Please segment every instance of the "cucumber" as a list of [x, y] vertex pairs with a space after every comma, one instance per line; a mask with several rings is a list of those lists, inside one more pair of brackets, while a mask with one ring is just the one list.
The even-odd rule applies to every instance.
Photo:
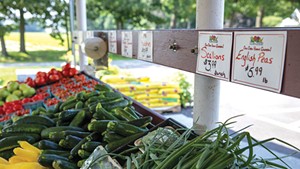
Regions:
[[30, 133], [23, 133], [25, 132], [19, 133], [20, 132], [16, 133], [9, 133], [3, 132], [0, 134], [2, 138], [13, 136], [29, 136], [33, 137], [36, 141], [40, 140], [41, 136], [40, 138], [40, 134]]
[[82, 138], [83, 138], [89, 135], [90, 134], [92, 133], [88, 132], [84, 132], [69, 130], [65, 130], [67, 131], [50, 132], [49, 137], [49, 139], [55, 142], [59, 142], [60, 140], [65, 138], [66, 136], [71, 135], [76, 136]]
[[29, 136], [24, 135], [22, 136], [12, 136], [6, 137], [0, 140], [0, 152], [14, 148], [19, 146], [18, 141], [26, 141], [30, 143], [34, 143], [36, 141], [33, 137], [28, 135]]
[[106, 104], [102, 105], [103, 108], [109, 111], [110, 111], [116, 108], [124, 108], [129, 105], [129, 101], [127, 100], [122, 100], [114, 103], [108, 104]]
[[82, 109], [84, 105], [85, 104], [81, 101], [78, 101], [75, 106], [75, 109]]
[[63, 102], [59, 102], [55, 105], [54, 109], [54, 113], [58, 113], [60, 111], [60, 107]]
[[87, 111], [83, 110], [78, 113], [76, 115], [73, 119], [69, 125], [69, 126], [80, 127], [83, 123], [85, 119], [86, 113], [86, 112]]
[[38, 124], [43, 125], [48, 127], [52, 127], [55, 126], [55, 121], [50, 118], [46, 116], [23, 116], [23, 117], [17, 120], [14, 124]]
[[48, 149], [53, 150], [62, 150], [62, 146], [61, 148], [57, 143], [47, 140], [42, 140], [38, 142], [38, 148], [44, 150], [50, 150]]
[[81, 145], [81, 149], [91, 152], [93, 152], [97, 146], [98, 147], [100, 144], [101, 146], [101, 142], [93, 141], [89, 141]]
[[13, 149], [14, 148], [3, 151], [0, 152], [0, 157], [1, 157], [7, 160], [14, 155]]
[[72, 163], [65, 160], [54, 160], [52, 163], [52, 167], [55, 169], [78, 169], [77, 164]]
[[65, 122], [66, 121], [71, 121], [76, 115], [80, 110], [75, 109], [71, 109], [69, 110], [65, 110], [61, 112], [60, 112], [58, 117], [61, 121]]
[[91, 154], [92, 153], [85, 150], [80, 149], [79, 151], [78, 149], [78, 155], [83, 159], [84, 159], [88, 158]]
[[84, 96], [85, 100], [86, 100], [91, 97], [96, 96], [98, 96], [100, 94], [95, 91], [93, 91], [89, 93], [85, 93]]
[[95, 131], [100, 133], [104, 132], [107, 128], [108, 123], [112, 121], [110, 120], [96, 120], [98, 121], [93, 121], [89, 123], [88, 128], [89, 131]]
[[68, 130], [79, 131], [83, 132], [84, 130], [82, 128], [70, 126], [60, 126], [56, 127], [53, 127], [44, 129], [41, 133], [41, 137], [44, 138], [49, 138], [49, 133], [52, 132], [63, 131]]
[[83, 166], [84, 162], [88, 159], [81, 159], [83, 160], [79, 160], [77, 163], [77, 167], [79, 167], [79, 168]]
[[97, 96], [93, 96], [89, 98], [88, 98], [86, 102], [88, 104], [90, 104], [94, 102], [98, 101], [99, 97]]
[[108, 143], [105, 147], [105, 149], [109, 152], [111, 152], [116, 149], [124, 145], [127, 145], [132, 142], [144, 135], [144, 133], [137, 133], [119, 140], [112, 142]]
[[70, 122], [71, 121], [63, 121], [59, 119], [56, 123], [56, 126], [69, 126]]
[[106, 92], [110, 92], [113, 91], [112, 88], [105, 84], [96, 84], [94, 88], [96, 90], [97, 90], [102, 93]]
[[96, 132], [91, 133], [89, 136], [86, 137], [76, 144], [76, 146], [74, 146], [70, 152], [70, 157], [71, 159], [75, 157], [78, 153], [78, 151], [84, 143], [88, 142], [89, 141], [95, 140], [99, 138], [99, 134]]
[[68, 158], [62, 156], [51, 154], [41, 154], [38, 159], [39, 164], [43, 165], [42, 166], [51, 168], [52, 166], [53, 161], [57, 160], [61, 160], [68, 161]]
[[132, 106], [128, 107], [125, 107], [124, 110], [128, 113], [135, 117], [136, 119], [140, 118], [135, 109], [133, 108], [132, 107]]
[[148, 131], [147, 129], [141, 128], [127, 123], [114, 121], [110, 121], [107, 125], [107, 129], [111, 131], [113, 131], [123, 136], [128, 136], [138, 133], [143, 133]]
[[125, 137], [123, 136], [122, 136], [116, 133], [112, 132], [105, 132], [103, 139], [103, 141], [106, 141], [107, 143], [122, 139], [123, 138]]
[[120, 108], [117, 108], [111, 111], [113, 112], [120, 117], [122, 117], [124, 120], [129, 121], [135, 120], [139, 118], [137, 118], [131, 114]]
[[83, 96], [85, 96], [85, 92], [84, 91], [82, 92], [77, 93], [75, 97], [77, 101], [81, 101], [81, 102], [85, 101], [85, 97]]
[[97, 103], [91, 103], [93, 104], [89, 104], [88, 107], [89, 110], [92, 114], [95, 113], [97, 105]]
[[2, 129], [2, 132], [10, 132], [17, 133], [15, 132], [19, 133], [22, 132], [29, 133], [33, 133], [40, 134], [42, 130], [46, 129], [47, 127], [43, 125], [37, 124], [18, 124], [14, 125], [15, 124], [11, 125]]
[[69, 151], [59, 150], [52, 150], [48, 149], [50, 150], [42, 150], [41, 154], [52, 154], [61, 156], [66, 157], [68, 158], [70, 154]]
[[120, 101], [121, 101], [125, 99], [122, 97], [118, 98], [108, 98], [104, 101], [100, 101], [101, 104], [103, 105], [107, 105], [119, 102]]
[[146, 116], [135, 120], [129, 121], [127, 123], [132, 125], [136, 125], [135, 126], [143, 128], [148, 126], [151, 122], [153, 118], [150, 116]]
[[76, 98], [73, 96], [71, 96], [68, 98], [69, 99], [64, 102], [59, 106], [59, 110], [61, 110], [62, 111], [64, 107], [68, 105], [69, 104], [77, 103], [76, 102]]
[[107, 98], [123, 98], [122, 94], [121, 94], [117, 92], [106, 92], [102, 94]]
[[99, 114], [94, 116], [101, 116], [105, 117], [106, 120], [118, 120], [118, 118], [117, 118], [107, 111], [102, 107], [101, 103], [98, 103], [96, 109], [96, 113]]
[[66, 138], [59, 141], [59, 145], [64, 148], [69, 150], [75, 147], [82, 139], [82, 138], [70, 135], [69, 135], [67, 136], [66, 137]]

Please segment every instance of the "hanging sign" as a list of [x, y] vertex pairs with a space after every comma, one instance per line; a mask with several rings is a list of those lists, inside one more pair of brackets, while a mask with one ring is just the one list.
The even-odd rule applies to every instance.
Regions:
[[116, 31], [108, 31], [108, 38], [109, 52], [113, 53], [117, 53], [117, 38]]
[[232, 32], [199, 32], [198, 49], [197, 68], [196, 72], [200, 74], [201, 74], [229, 81], [230, 69], [231, 60], [232, 42]]
[[287, 35], [286, 31], [265, 31], [261, 32], [235, 32], [234, 37], [233, 61], [232, 64], [232, 77], [231, 81], [234, 82], [267, 90], [277, 92], [281, 92], [282, 80], [284, 67], [286, 47]]
[[124, 56], [132, 58], [133, 43], [132, 36], [132, 32], [128, 31], [124, 31], [123, 33], [122, 31], [122, 47], [121, 45], [122, 51], [122, 56]]
[[152, 31], [140, 31], [138, 37], [138, 59], [148, 61], [153, 62], [153, 35]]

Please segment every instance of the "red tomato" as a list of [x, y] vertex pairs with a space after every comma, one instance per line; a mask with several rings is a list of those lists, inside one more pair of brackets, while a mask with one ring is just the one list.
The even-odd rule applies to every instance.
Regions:
[[69, 76], [73, 76], [77, 74], [77, 70], [74, 68], [70, 68], [69, 72]]
[[29, 86], [34, 88], [36, 85], [33, 79], [29, 77], [27, 78], [25, 83]]
[[62, 73], [64, 77], [69, 77], [69, 70], [63, 70]]
[[62, 69], [63, 70], [67, 70], [71, 68], [71, 64], [68, 62], [69, 63], [65, 63], [67, 64], [63, 66]]
[[59, 76], [60, 75], [54, 74], [53, 74], [49, 76], [49, 80], [53, 82], [58, 81], [60, 79]]
[[35, 80], [35, 82], [37, 86], [41, 86], [46, 84], [46, 81], [44, 77], [37, 77]]
[[37, 77], [46, 77], [47, 75], [47, 73], [45, 72], [39, 72], [41, 71], [37, 72]]
[[49, 72], [52, 74], [58, 74], [58, 71], [54, 68], [52, 68]]
[[22, 101], [23, 104], [28, 103], [32, 101], [31, 98], [24, 98]]

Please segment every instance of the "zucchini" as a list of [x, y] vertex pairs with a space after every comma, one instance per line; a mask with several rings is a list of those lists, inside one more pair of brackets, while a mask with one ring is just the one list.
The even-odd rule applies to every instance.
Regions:
[[43, 125], [48, 127], [52, 127], [55, 126], [55, 121], [50, 118], [46, 116], [23, 116], [23, 117], [17, 120], [14, 124], [38, 124]]
[[85, 93], [84, 96], [85, 100], [89, 99], [91, 97], [100, 95], [95, 91], [93, 91], [89, 93]]
[[59, 119], [56, 123], [56, 126], [69, 126], [70, 122], [71, 121], [63, 121]]
[[118, 115], [118, 116], [123, 118], [124, 120], [129, 121], [135, 120], [138, 119], [138, 118], [129, 113], [124, 110], [120, 108], [117, 108], [111, 111], [113, 112]]
[[77, 101], [81, 101], [81, 102], [85, 101], [85, 97], [83, 96], [85, 96], [85, 92], [83, 91], [78, 93], [77, 93], [75, 97]]
[[125, 137], [123, 136], [122, 136], [116, 133], [112, 132], [105, 132], [104, 134], [103, 141], [105, 141], [109, 143], [110, 142], [111, 142], [122, 139], [123, 138]]
[[103, 105], [107, 105], [111, 104], [124, 100], [124, 98], [122, 97], [118, 98], [108, 98], [104, 100], [106, 101], [101, 101], [99, 102]]
[[23, 133], [25, 132], [19, 133], [20, 132], [16, 133], [8, 133], [2, 132], [0, 135], [2, 136], [0, 137], [6, 138], [4, 137], [17, 136], [30, 136], [34, 138], [36, 142], [37, 141], [40, 140], [41, 136], [40, 138], [40, 134], [30, 133]]
[[85, 104], [81, 101], [78, 101], [75, 106], [75, 109], [82, 109], [84, 105]]
[[110, 120], [96, 120], [98, 121], [93, 121], [88, 124], [88, 129], [89, 131], [93, 131], [100, 132], [100, 133], [104, 132], [107, 128], [108, 123], [112, 121]]
[[37, 124], [18, 124], [14, 125], [15, 124], [8, 126], [2, 129], [2, 132], [10, 132], [17, 133], [15, 132], [19, 133], [22, 132], [29, 133], [33, 133], [40, 134], [42, 130], [46, 129], [47, 127], [43, 125]]
[[39, 164], [43, 165], [42, 166], [51, 168], [52, 166], [53, 161], [57, 160], [61, 160], [68, 161], [68, 158], [62, 156], [51, 154], [41, 154], [38, 159]]
[[38, 148], [44, 150], [50, 150], [48, 149], [53, 150], [62, 150], [62, 146], [61, 148], [57, 143], [47, 140], [42, 140], [38, 142]]
[[76, 115], [80, 110], [75, 109], [71, 109], [69, 110], [65, 110], [61, 112], [60, 112], [58, 117], [61, 121], [65, 122], [66, 121], [71, 121]]
[[89, 135], [91, 133], [89, 132], [84, 132], [69, 130], [65, 130], [67, 131], [50, 132], [49, 137], [49, 139], [55, 142], [59, 142], [60, 140], [65, 138], [66, 136], [71, 135], [76, 136], [82, 138], [83, 138]]
[[73, 119], [69, 125], [69, 126], [80, 127], [83, 123], [85, 119], [86, 115], [86, 111], [85, 110], [81, 110], [80, 112], [76, 114], [76, 115]]
[[18, 141], [26, 141], [30, 143], [34, 143], [36, 140], [31, 136], [24, 135], [22, 136], [12, 136], [6, 137], [0, 140], [0, 152], [11, 149], [17, 147], [19, 147]]
[[79, 168], [83, 166], [84, 162], [88, 159], [81, 159], [83, 160], [79, 160], [77, 163], [77, 167], [79, 167]]
[[141, 128], [127, 123], [114, 121], [110, 121], [107, 125], [107, 129], [111, 131], [113, 131], [123, 136], [128, 136], [138, 133], [143, 133], [148, 131], [147, 129]]
[[66, 137], [66, 138], [59, 141], [59, 146], [60, 146], [66, 149], [70, 149], [69, 150], [75, 147], [82, 139], [82, 138], [70, 135], [69, 135], [67, 136]]
[[54, 109], [54, 113], [58, 113], [60, 111], [60, 107], [63, 102], [59, 102], [55, 105]]
[[3, 151], [0, 152], [0, 157], [1, 157], [7, 160], [14, 155], [13, 149], [14, 148]]
[[54, 160], [52, 163], [52, 167], [55, 169], [78, 169], [77, 164], [72, 163], [65, 160]]
[[96, 109], [96, 113], [98, 114], [94, 116], [102, 117], [101, 116], [105, 118], [107, 120], [118, 120], [118, 118], [117, 118], [107, 111], [102, 107], [101, 103], [98, 103]]
[[129, 105], [129, 101], [127, 100], [122, 100], [117, 102], [109, 104], [104, 104], [102, 105], [104, 109], [108, 110], [109, 111], [110, 111], [116, 108], [124, 108]]
[[129, 121], [127, 123], [135, 126], [143, 128], [148, 126], [151, 122], [153, 118], [150, 116], [146, 116], [135, 120]]
[[59, 109], [62, 111], [64, 108], [65, 107], [69, 104], [77, 103], [76, 102], [76, 98], [74, 96], [70, 96], [68, 99], [59, 106]]
[[68, 158], [70, 154], [69, 151], [59, 150], [53, 150], [49, 149], [47, 150], [42, 150], [41, 154], [52, 154], [61, 156], [66, 157]]
[[122, 146], [127, 145], [132, 142], [144, 135], [144, 133], [136, 133], [138, 134], [134, 134], [128, 137], [126, 137], [122, 139], [112, 142], [108, 143], [105, 147], [105, 149], [109, 152], [111, 152], [116, 149]]
[[76, 146], [74, 146], [70, 152], [70, 158], [74, 158], [78, 153], [78, 151], [85, 142], [86, 144], [86, 142], [98, 139], [99, 135], [97, 132], [94, 132], [92, 133], [88, 136], [86, 137], [76, 144]]
[[59, 126], [57, 127], [53, 127], [44, 129], [41, 133], [41, 137], [44, 138], [49, 138], [49, 133], [52, 132], [62, 131], [69, 130], [77, 131], [81, 131], [83, 132], [84, 130], [82, 128], [70, 126]]
[[113, 91], [112, 88], [105, 84], [96, 84], [94, 88], [96, 90], [97, 90], [102, 93], [106, 92], [110, 92]]
[[94, 102], [98, 101], [99, 97], [97, 96], [93, 96], [89, 98], [88, 98], [86, 102], [88, 104], [90, 104]]
[[137, 113], [135, 109], [131, 106], [129, 107], [125, 107], [124, 110], [128, 113], [135, 117], [137, 119], [141, 117], [137, 114]]
[[92, 114], [96, 111], [97, 103], [91, 103], [93, 104], [89, 104], [88, 107], [89, 110]]
[[91, 152], [93, 152], [97, 146], [98, 147], [100, 144], [101, 146], [101, 142], [93, 141], [89, 141], [81, 145], [81, 149]]
[[78, 149], [78, 155], [83, 159], [84, 159], [88, 158], [91, 154], [92, 153], [85, 150], [80, 149], [79, 151]]

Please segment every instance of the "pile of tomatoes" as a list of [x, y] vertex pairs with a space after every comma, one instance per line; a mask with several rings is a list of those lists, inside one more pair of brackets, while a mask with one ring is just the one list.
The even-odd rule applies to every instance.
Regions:
[[66, 63], [66, 65], [62, 66], [62, 70], [61, 71], [54, 68], [51, 69], [48, 73], [39, 71], [40, 72], [37, 72], [35, 79], [33, 79], [30, 77], [27, 78], [25, 82], [27, 84], [32, 87], [37, 87], [56, 82], [65, 77], [72, 77], [78, 73], [78, 71], [74, 68], [71, 67], [70, 63]]

